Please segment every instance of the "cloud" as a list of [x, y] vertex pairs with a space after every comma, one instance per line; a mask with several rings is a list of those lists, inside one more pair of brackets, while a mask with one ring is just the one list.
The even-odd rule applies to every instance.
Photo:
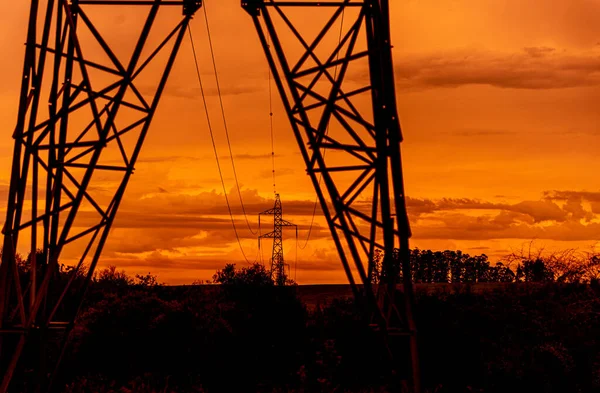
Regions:
[[494, 216], [486, 216], [474, 217], [458, 213], [454, 214], [440, 214], [434, 220], [437, 224], [426, 223], [422, 224], [418, 223], [412, 225], [413, 237], [420, 239], [443, 239], [466, 240], [513, 239], [544, 239], [560, 241], [590, 241], [597, 240], [600, 224], [596, 223], [582, 224], [575, 221], [568, 221], [548, 226], [533, 225], [523, 222], [497, 222]]
[[550, 191], [544, 191], [544, 197], [551, 200], [569, 200], [573, 198], [584, 200], [591, 202], [600, 202], [600, 192], [576, 191], [565, 191], [554, 190]]
[[[225, 262], [244, 264], [222, 195], [213, 190], [191, 195], [179, 194], [175, 191], [156, 193], [142, 199], [124, 201], [103, 254], [103, 264], [112, 263], [132, 271], [145, 271], [177, 277], [184, 282], [183, 276], [204, 277], [222, 267]], [[464, 198], [451, 198], [431, 199], [408, 198], [407, 202], [414, 240], [420, 241], [487, 241], [497, 239], [542, 239], [562, 241], [596, 241], [600, 228], [595, 215], [584, 202], [599, 199], [598, 193], [579, 191], [548, 191], [537, 201], [526, 200], [511, 204]], [[318, 222], [313, 227], [310, 247], [299, 255], [298, 270], [311, 274], [340, 272], [339, 257], [330, 240], [330, 234], [318, 209]], [[239, 207], [234, 207], [236, 224], [245, 254], [250, 263], [257, 258], [257, 236], [248, 231]], [[315, 201], [291, 200], [284, 203], [286, 217], [291, 221], [304, 216], [300, 229], [306, 233]], [[242, 193], [248, 212], [264, 211], [273, 205], [270, 197], [264, 198], [255, 190], [244, 189]], [[485, 244], [475, 244], [466, 248], [475, 252], [498, 253]], [[262, 234], [271, 229], [272, 222], [268, 216], [262, 222]], [[292, 231], [286, 231], [285, 240], [294, 243]], [[251, 227], [257, 228], [256, 216], [249, 215]], [[360, 208], [368, 207], [369, 201], [360, 201]], [[263, 244], [264, 252], [268, 254], [270, 247]], [[97, 219], [95, 214], [81, 212], [84, 219], [87, 213]], [[232, 189], [230, 201], [235, 200]], [[288, 253], [295, 253], [287, 248]]]
[[[556, 190], [552, 191], [548, 191], [544, 192], [545, 199], [552, 201], [564, 201], [564, 209], [570, 213], [574, 218], [589, 220], [593, 219], [595, 214], [600, 214], [600, 192], [574, 191], [559, 191]], [[589, 202], [592, 212], [584, 210], [582, 204], [584, 202]]]
[[550, 221], [554, 221], [561, 222], [566, 220], [568, 212], [562, 209], [557, 205], [550, 201], [524, 201], [513, 205], [509, 205], [504, 209], [525, 214], [533, 218], [535, 222]]
[[128, 273], [130, 270], [137, 271], [149, 271], [153, 273], [159, 273], [160, 278], [162, 272], [174, 272], [178, 276], [182, 276], [181, 271], [187, 272], [182, 275], [188, 277], [181, 281], [189, 283], [197, 277], [192, 276], [190, 279], [188, 272], [204, 270], [213, 273], [218, 269], [223, 268], [224, 264], [228, 262], [239, 264], [241, 267], [247, 264], [241, 260], [239, 256], [231, 252], [204, 256], [198, 255], [181, 255], [173, 256], [163, 250], [158, 250], [143, 255], [119, 254], [111, 255], [107, 260], [103, 261], [105, 265], [110, 264], [115, 264], [120, 268], [124, 268]]
[[[223, 195], [213, 190], [192, 195], [178, 194], [174, 191], [153, 193], [137, 199], [131, 198], [124, 200], [111, 231], [111, 241], [107, 243], [105, 255], [113, 257], [120, 253], [136, 254], [158, 250], [167, 250], [171, 252], [192, 247], [215, 251], [238, 247], [230, 216]], [[243, 189], [242, 194], [250, 226], [254, 231], [258, 231], [258, 213], [273, 207], [273, 199], [261, 197], [256, 190]], [[297, 222], [301, 239], [309, 228], [309, 218], [313, 215], [314, 201], [290, 200], [283, 203], [285, 217], [292, 222], [297, 218], [305, 216], [304, 222]], [[252, 247], [256, 247], [258, 234], [253, 234], [247, 227], [241, 207], [238, 202], [236, 189], [233, 189], [228, 193], [238, 237], [244, 242], [252, 241]], [[96, 224], [100, 218], [95, 212], [81, 211], [78, 217], [79, 228]], [[311, 240], [329, 239], [331, 234], [328, 229], [317, 221], [312, 225]], [[272, 230], [272, 217], [263, 216], [261, 220], [262, 234]], [[285, 239], [294, 239], [294, 229], [286, 231]], [[321, 211], [317, 208], [317, 214], [321, 216]]]
[[521, 52], [511, 53], [503, 53], [479, 50], [458, 50], [442, 53], [407, 56], [396, 62], [395, 70], [398, 85], [404, 88], [417, 88], [456, 87], [466, 85], [486, 85], [502, 88], [525, 89], [552, 89], [600, 85], [600, 51], [594, 50], [575, 52], [547, 47], [525, 47]]
[[555, 52], [555, 48], [547, 47], [526, 47], [522, 49], [530, 56], [533, 57], [542, 57], [552, 53], [553, 52]]
[[[440, 211], [465, 210], [498, 210], [506, 212], [520, 213], [529, 216], [533, 221], [537, 223], [545, 221], [556, 221], [560, 222], [565, 221], [568, 217], [570, 212], [560, 207], [551, 200], [529, 201], [523, 201], [515, 204], [497, 203], [475, 200], [467, 198], [445, 198], [435, 201], [427, 199], [418, 199], [407, 197], [407, 208], [409, 212], [409, 217], [414, 216], [418, 217], [424, 214], [432, 213]], [[506, 219], [503, 216], [498, 219]]]
[[[10, 189], [10, 185], [8, 184], [0, 184], [0, 203], [4, 204], [3, 205], [2, 207], [5, 207], [5, 202], [9, 201], [8, 200], [9, 194], [8, 196]], [[43, 191], [41, 189], [40, 192], [45, 192], [45, 188]]]
[[[418, 239], [490, 240], [495, 239], [547, 239], [561, 241], [580, 241], [597, 240], [600, 224], [595, 220], [600, 212], [594, 201], [600, 201], [600, 193], [576, 191], [551, 191], [543, 193], [543, 199], [536, 201], [523, 201], [513, 204], [482, 201], [465, 198], [443, 198], [438, 200], [407, 198], [407, 206], [414, 236]], [[591, 202], [591, 211], [583, 203], [587, 201]], [[473, 216], [472, 210], [478, 210], [482, 212]]]

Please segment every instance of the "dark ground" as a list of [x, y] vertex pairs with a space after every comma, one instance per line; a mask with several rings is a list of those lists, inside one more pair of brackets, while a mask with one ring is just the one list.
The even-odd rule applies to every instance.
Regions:
[[[377, 339], [350, 300], [343, 300], [352, 294], [347, 285], [315, 285], [283, 290], [276, 288], [224, 288], [219, 286], [91, 288], [63, 368], [61, 391], [72, 393], [87, 392], [345, 392], [392, 391], [384, 357]], [[600, 392], [600, 289], [584, 284], [521, 284], [486, 285], [418, 285], [416, 316], [419, 331], [422, 378], [426, 392], [524, 392]]]

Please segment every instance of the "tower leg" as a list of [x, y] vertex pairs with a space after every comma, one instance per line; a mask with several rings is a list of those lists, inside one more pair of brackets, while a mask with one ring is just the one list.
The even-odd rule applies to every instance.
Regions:
[[[80, 308], [141, 149], [190, 19], [201, 4], [198, 0], [138, 3], [132, 10], [128, 4], [112, 0], [48, 0], [41, 10], [37, 0], [32, 0], [31, 5], [17, 123], [13, 136], [15, 141], [0, 271], [0, 393], [12, 390], [24, 393], [24, 380], [36, 386], [31, 391], [45, 391], [48, 387], [48, 378], [59, 362], [48, 341], [57, 338], [57, 345], [64, 345]], [[139, 37], [134, 37], [133, 50], [121, 59], [113, 52], [104, 35], [92, 21], [99, 7], [124, 7], [137, 19], [145, 15]], [[171, 7], [172, 28], [157, 47], [148, 47], [147, 38], [159, 18], [158, 10]], [[157, 65], [162, 62], [162, 72], [152, 94], [141, 94], [138, 85], [148, 86], [144, 72], [150, 63]], [[102, 64], [85, 57], [87, 46], [78, 38], [82, 31], [94, 41], [93, 45], [102, 50], [105, 60]], [[77, 260], [60, 259], [62, 255], [81, 255]], [[60, 269], [63, 264], [73, 266], [69, 273]], [[103, 177], [111, 180], [108, 192], [106, 183], [100, 184]], [[166, 52], [167, 56], [159, 60], [157, 54]]]
[[[252, 18], [303, 158], [349, 282], [357, 301], [365, 306], [373, 316], [374, 325], [387, 342], [388, 335], [400, 333], [410, 336], [410, 353], [396, 354], [411, 359], [412, 377], [410, 383], [413, 392], [420, 392], [416, 330], [412, 312], [413, 300], [408, 243], [411, 234], [405, 205], [400, 150], [402, 138], [396, 107], [389, 27], [388, 0], [342, 1], [338, 2], [242, 0], [242, 6]], [[378, 252], [383, 252], [379, 297], [372, 286], [373, 263]], [[403, 308], [396, 304], [396, 287], [403, 284]], [[398, 283], [401, 261], [393, 256], [400, 249], [404, 282]], [[292, 21], [309, 17], [314, 22], [308, 27]], [[289, 49], [293, 40], [301, 51]], [[365, 196], [374, 196], [368, 205]]]

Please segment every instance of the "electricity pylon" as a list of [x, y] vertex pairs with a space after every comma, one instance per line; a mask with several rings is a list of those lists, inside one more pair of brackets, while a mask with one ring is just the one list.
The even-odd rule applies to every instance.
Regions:
[[276, 192], [274, 207], [259, 213], [259, 227], [260, 225], [260, 215], [274, 215], [274, 220], [273, 231], [260, 236], [258, 239], [260, 249], [260, 241], [264, 238], [273, 238], [273, 244], [270, 273], [272, 278], [276, 285], [282, 286], [286, 285], [287, 277], [285, 270], [286, 265], [284, 261], [283, 246], [282, 236], [284, 227], [295, 227], [297, 233], [297, 225], [283, 219], [281, 199], [279, 194]]
[[[41, 392], [50, 388], [56, 367], [65, 353], [66, 343], [131, 175], [190, 20], [201, 4], [201, 0], [31, 0], [30, 12], [17, 120], [6, 221], [2, 232], [4, 238], [0, 271], [0, 393], [25, 391], [23, 382]], [[142, 22], [140, 31], [105, 31], [93, 21], [105, 13], [107, 7], [115, 16], [134, 10], [136, 20]], [[59, 272], [59, 259], [64, 255], [79, 256], [67, 277]], [[170, 19], [172, 23], [167, 34], [152, 41], [148, 38], [155, 22], [167, 27]], [[24, 262], [17, 259], [17, 252], [30, 255]], [[109, 35], [118, 41], [117, 45], [110, 45]]]
[[[397, 110], [389, 24], [389, 0], [299, 0], [241, 0], [242, 6], [252, 18], [309, 175], [315, 189], [346, 274], [355, 296], [371, 312], [386, 340], [393, 335], [408, 336], [413, 392], [420, 391], [420, 382], [416, 332], [412, 311], [414, 302], [409, 259], [409, 238], [411, 234], [406, 210], [400, 147], [402, 136]], [[376, 292], [372, 285], [372, 264], [377, 249], [383, 250], [382, 277]], [[402, 292], [395, 292], [401, 269], [403, 278]], [[400, 258], [394, 258], [394, 251], [398, 247]], [[408, 353], [395, 353], [396, 357], [403, 357]]]
[[[0, 272], [0, 393], [6, 393], [15, 371], [23, 378], [27, 372], [37, 374], [37, 386], [50, 386], [47, 369], [49, 334], [57, 331], [63, 340], [59, 348], [58, 361], [64, 354], [65, 342], [102, 251], [191, 17], [202, 3], [198, 0], [32, 0], [31, 4], [17, 123], [13, 136], [15, 140]], [[409, 335], [414, 392], [419, 391], [416, 331], [412, 315], [413, 294], [409, 258], [410, 229], [406, 211], [400, 149], [402, 138], [396, 107], [390, 37], [388, 0], [242, 0], [242, 6], [252, 17], [301, 152], [353, 292], [367, 306], [385, 335], [398, 327]], [[134, 37], [120, 37], [114, 49], [94, 22], [94, 13], [104, 7], [121, 11], [128, 7], [148, 10], [139, 34]], [[160, 10], [183, 7], [183, 15], [163, 39], [152, 45], [148, 41]], [[377, 248], [384, 250], [382, 283], [376, 295], [371, 284], [371, 264]], [[68, 279], [59, 273], [59, 257], [79, 255]], [[403, 307], [397, 307], [395, 290], [400, 267], [403, 273]], [[149, 68], [158, 80], [140, 83]], [[30, 257], [18, 262], [16, 254], [25, 250]], [[132, 50], [122, 55], [128, 39], [132, 39]], [[301, 18], [295, 22], [291, 10], [299, 11]], [[101, 54], [100, 58], [87, 57], [93, 52]], [[328, 16], [320, 27], [318, 17]], [[392, 257], [398, 247], [400, 259]]]

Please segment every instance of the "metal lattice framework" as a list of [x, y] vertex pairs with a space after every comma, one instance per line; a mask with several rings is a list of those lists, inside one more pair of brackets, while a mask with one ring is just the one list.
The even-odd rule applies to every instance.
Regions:
[[[0, 393], [6, 392], [16, 371], [19, 379], [34, 379], [40, 391], [51, 385], [54, 367], [64, 354], [65, 342], [95, 269], [191, 17], [201, 5], [200, 0], [31, 0], [31, 6], [15, 140], [0, 276]], [[410, 230], [406, 213], [400, 153], [401, 132], [396, 107], [387, 0], [302, 1], [242, 0], [242, 6], [252, 17], [311, 180], [315, 188], [342, 263], [356, 297], [370, 308], [377, 325], [387, 338], [397, 327], [408, 333], [411, 348], [414, 392], [419, 390], [415, 329], [412, 317], [412, 283], [408, 261]], [[128, 7], [147, 11], [138, 35], [111, 44], [94, 21], [94, 13], [104, 7], [112, 11]], [[149, 38], [161, 9], [183, 7], [183, 16], [154, 44]], [[376, 248], [384, 251], [382, 282], [375, 291], [371, 284]], [[403, 266], [403, 303], [397, 304], [395, 292], [399, 266]], [[60, 270], [60, 260], [78, 258], [67, 276]], [[58, 338], [57, 353], [47, 353], [52, 336]], [[147, 74], [159, 77], [151, 82], [141, 82]], [[120, 50], [130, 38], [132, 50]], [[18, 252], [30, 255], [24, 261], [16, 258]], [[22, 387], [13, 381], [11, 386], [18, 392]], [[102, 54], [98, 59], [89, 56], [92, 52]], [[327, 16], [319, 26], [318, 16]], [[46, 366], [50, 358], [59, 360]], [[396, 247], [400, 257], [393, 258]]]
[[[389, 6], [387, 0], [304, 1], [242, 0], [242, 6], [252, 17], [288, 116], [308, 172], [315, 189], [347, 276], [356, 296], [370, 307], [381, 330], [388, 335], [400, 328], [409, 337], [414, 391], [420, 390], [416, 335], [412, 314], [413, 294], [409, 263], [399, 263], [408, 260], [410, 230], [405, 204], [400, 145], [402, 137], [396, 106], [389, 23]], [[376, 293], [371, 285], [376, 248], [384, 251], [382, 279]], [[397, 305], [395, 291], [401, 265], [403, 270], [403, 302]], [[399, 249], [400, 258], [394, 258], [395, 249]]]
[[259, 227], [260, 225], [260, 215], [273, 215], [274, 222], [273, 231], [259, 236], [259, 248], [260, 246], [260, 240], [264, 238], [273, 238], [273, 243], [270, 274], [275, 283], [280, 286], [286, 285], [287, 277], [285, 270], [286, 265], [284, 261], [283, 246], [283, 227], [295, 227], [297, 232], [297, 226], [289, 221], [283, 219], [282, 205], [281, 203], [280, 194], [276, 193], [274, 207], [259, 213]]
[[[201, 0], [176, 1], [172, 0], [32, 0], [31, 5], [17, 124], [13, 137], [15, 141], [0, 274], [0, 392], [7, 392], [18, 363], [21, 378], [36, 380], [41, 390], [50, 384], [46, 370], [53, 371], [53, 364], [44, 364], [53, 354], [55, 362], [62, 357], [67, 337], [99, 258], [151, 122], [191, 17], [201, 5]], [[118, 35], [120, 52], [116, 53], [94, 22], [94, 16], [107, 6], [111, 12], [133, 10], [143, 23], [137, 35]], [[164, 8], [171, 8], [179, 18], [168, 17], [172, 26], [164, 36], [150, 43], [149, 35]], [[66, 276], [59, 271], [59, 258], [78, 254], [78, 261]], [[58, 354], [45, 353], [51, 335], [61, 343]], [[29, 256], [25, 262], [16, 258], [17, 251]], [[149, 68], [154, 79], [150, 83], [145, 76]]]

